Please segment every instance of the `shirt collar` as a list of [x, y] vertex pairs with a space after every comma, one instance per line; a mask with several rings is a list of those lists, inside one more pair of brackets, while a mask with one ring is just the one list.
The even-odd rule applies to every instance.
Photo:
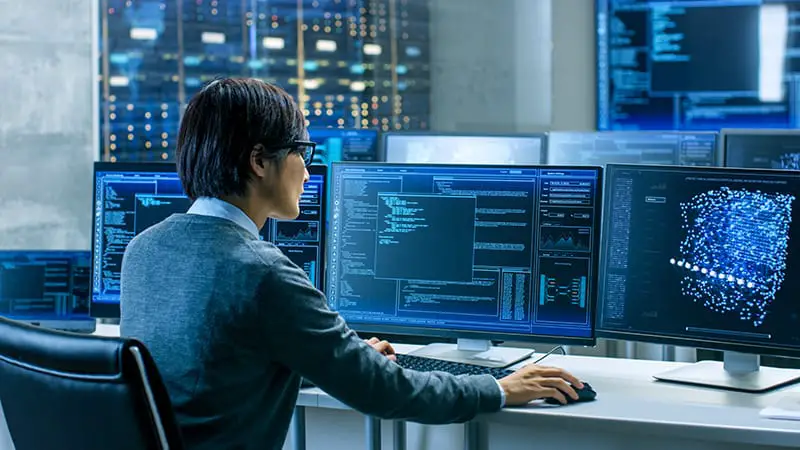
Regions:
[[191, 214], [215, 217], [225, 219], [235, 223], [249, 232], [258, 239], [260, 239], [259, 229], [252, 219], [245, 214], [242, 210], [232, 204], [220, 199], [209, 197], [201, 197], [196, 199], [186, 214]]

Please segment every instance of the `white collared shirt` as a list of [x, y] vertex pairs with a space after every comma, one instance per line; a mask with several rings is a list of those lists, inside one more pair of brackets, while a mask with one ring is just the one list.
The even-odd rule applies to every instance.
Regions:
[[253, 220], [240, 209], [232, 204], [220, 199], [209, 197], [201, 197], [196, 199], [186, 214], [191, 214], [221, 218], [228, 220], [238, 225], [248, 231], [255, 237], [260, 239], [259, 229]]

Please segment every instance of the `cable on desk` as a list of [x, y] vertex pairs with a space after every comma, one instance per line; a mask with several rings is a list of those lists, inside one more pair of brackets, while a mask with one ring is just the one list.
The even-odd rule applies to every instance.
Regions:
[[532, 364], [536, 364], [548, 357], [558, 350], [560, 350], [562, 355], [566, 355], [566, 352], [563, 346], [560, 345], [553, 348], [542, 356], [537, 359]]

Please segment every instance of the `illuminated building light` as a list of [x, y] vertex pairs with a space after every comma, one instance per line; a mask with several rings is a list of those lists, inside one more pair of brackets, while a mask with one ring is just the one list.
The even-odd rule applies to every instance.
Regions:
[[226, 37], [224, 33], [214, 32], [201, 32], [201, 41], [206, 44], [224, 44], [226, 41]]
[[264, 48], [275, 50], [279, 50], [285, 48], [285, 41], [283, 38], [275, 37], [266, 37], [262, 39], [262, 44]]
[[374, 56], [381, 55], [382, 53], [382, 48], [380, 45], [376, 44], [364, 44], [363, 49], [364, 54], [367, 55]]
[[131, 39], [136, 40], [153, 40], [157, 39], [158, 35], [158, 30], [151, 28], [131, 28], [129, 35]]

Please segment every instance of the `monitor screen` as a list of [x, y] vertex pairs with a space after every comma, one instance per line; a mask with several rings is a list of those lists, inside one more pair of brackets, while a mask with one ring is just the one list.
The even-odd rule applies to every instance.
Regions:
[[601, 169], [596, 167], [559, 167], [334, 163], [332, 171], [332, 216], [326, 293], [331, 308], [338, 311], [354, 329], [367, 332], [443, 337], [548, 341], [592, 344], [601, 198]]
[[286, 256], [299, 267], [305, 271], [311, 281], [318, 289], [322, 290], [324, 286], [324, 268], [327, 232], [326, 216], [327, 210], [327, 184], [326, 180], [328, 167], [319, 165], [313, 165], [308, 168], [310, 175], [309, 181], [305, 183], [303, 193], [300, 199], [300, 214], [296, 220], [278, 220], [270, 219], [261, 231], [262, 238], [271, 242], [281, 249]]
[[611, 163], [649, 164], [696, 166], [717, 166], [717, 134], [709, 132], [634, 132], [552, 132], [548, 134], [547, 164], [558, 164], [604, 165]]
[[[191, 207], [191, 201], [185, 196], [174, 164], [160, 163], [95, 163], [94, 190], [93, 251], [91, 313], [93, 317], [119, 318], [120, 274], [123, 255], [129, 241], [142, 231], [176, 213], [184, 213]], [[325, 240], [325, 225], [324, 220], [326, 195], [325, 180], [327, 167], [313, 165], [309, 167], [310, 179], [301, 198], [301, 214], [296, 221], [268, 221], [261, 231], [261, 237], [279, 246], [293, 262], [304, 269], [318, 288], [322, 287]]]
[[545, 135], [464, 135], [402, 132], [404, 133], [388, 133], [384, 135], [384, 145], [385, 161], [392, 163], [434, 163], [457, 164], [510, 164], [533, 165], [541, 164], [545, 145]]
[[333, 161], [375, 161], [379, 159], [379, 146], [378, 133], [377, 129], [355, 129], [321, 128], [310, 127], [308, 131], [310, 140], [317, 143], [314, 159], [314, 164], [330, 165]]
[[0, 250], [0, 313], [3, 317], [58, 329], [76, 331], [94, 331], [94, 321], [89, 314], [91, 252], [87, 251]]
[[793, 130], [723, 130], [722, 135], [725, 163], [725, 167], [781, 169], [800, 170], [800, 132]]
[[800, 349], [800, 310], [796, 299], [800, 290], [800, 173], [792, 172], [735, 169], [608, 165], [601, 248], [603, 252], [599, 303], [598, 336], [602, 337], [738, 351], [797, 356]]
[[722, 128], [796, 128], [800, 119], [798, 84], [793, 81], [800, 73], [800, 63], [793, 56], [800, 48], [800, 40], [795, 30], [800, 4], [794, 0], [753, 1], [715, 0], [694, 1], [678, 0], [596, 0], [597, 129], [602, 130], [676, 130], [718, 130]]

